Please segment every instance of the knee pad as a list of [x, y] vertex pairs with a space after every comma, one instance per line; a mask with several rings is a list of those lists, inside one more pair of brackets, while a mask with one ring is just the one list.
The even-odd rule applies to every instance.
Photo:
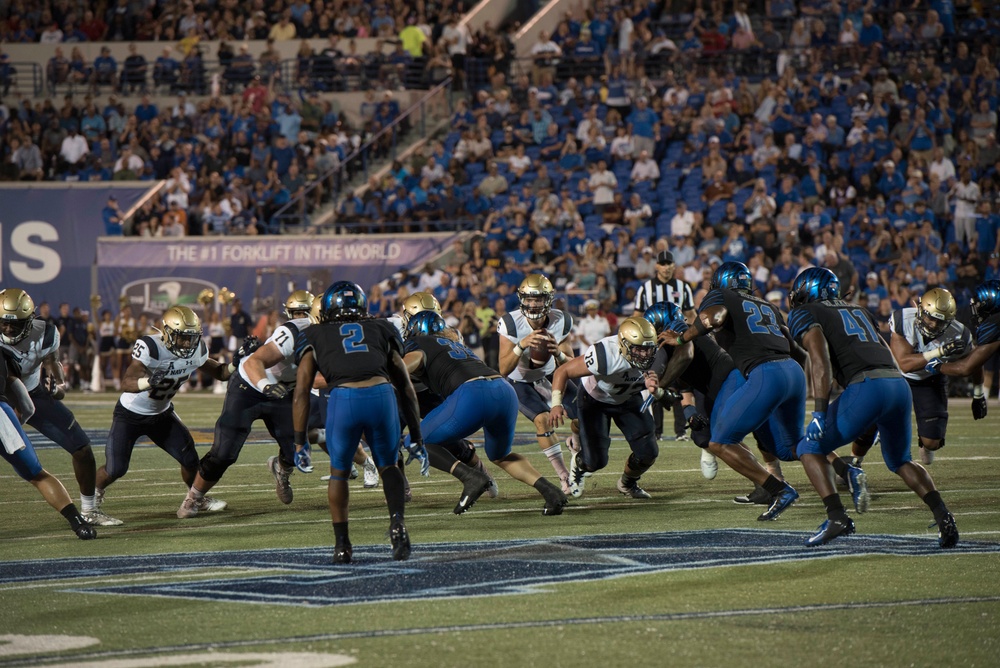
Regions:
[[461, 443], [462, 446], [459, 453], [456, 454], [456, 458], [463, 463], [468, 464], [476, 455], [475, 447], [472, 442], [464, 438]]
[[655, 456], [651, 459], [640, 459], [633, 453], [628, 456], [627, 464], [629, 469], [638, 474], [644, 473], [657, 461]]
[[924, 439], [919, 439], [920, 447], [924, 448], [930, 451], [936, 451], [941, 449], [945, 447], [945, 440], [943, 437], [939, 439], [928, 439], [931, 440], [937, 440], [939, 444], [935, 447], [931, 447], [930, 445], [924, 443]]
[[210, 451], [203, 457], [199, 463], [199, 473], [204, 480], [211, 482], [218, 482], [227, 470], [236, 460], [231, 461], [219, 458]]

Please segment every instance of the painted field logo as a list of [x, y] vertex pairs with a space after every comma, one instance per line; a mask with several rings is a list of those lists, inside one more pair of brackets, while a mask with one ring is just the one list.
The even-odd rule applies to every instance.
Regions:
[[[943, 554], [935, 540], [884, 535], [856, 536], [813, 551], [802, 547], [802, 532], [723, 530], [556, 538], [541, 540], [416, 544], [410, 562], [392, 562], [384, 546], [355, 546], [355, 564], [340, 567], [330, 564], [331, 548], [125, 556], [114, 559], [39, 560], [4, 563], [0, 583], [65, 580], [69, 592], [149, 596], [316, 607], [372, 602], [534, 593], [558, 583], [591, 581], [684, 569], [746, 565], [877, 554], [905, 556], [930, 556]], [[1000, 553], [1000, 544], [964, 542], [945, 554]], [[87, 578], [87, 587], [73, 586], [73, 579]], [[107, 585], [93, 583], [106, 577]]]

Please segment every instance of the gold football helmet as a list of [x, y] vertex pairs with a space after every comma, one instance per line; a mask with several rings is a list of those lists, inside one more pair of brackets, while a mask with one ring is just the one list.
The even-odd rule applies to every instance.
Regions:
[[34, 317], [35, 306], [31, 297], [23, 290], [19, 288], [9, 288], [0, 291], [0, 340], [9, 345], [13, 345], [21, 341], [29, 334]]
[[401, 315], [405, 326], [414, 315], [424, 311], [433, 311], [440, 315], [441, 313], [441, 307], [439, 302], [434, 295], [429, 292], [415, 292], [406, 298], [402, 304]]
[[303, 317], [309, 317], [312, 305], [315, 299], [313, 294], [306, 290], [295, 290], [285, 301], [284, 315], [289, 319], [293, 319]]
[[318, 324], [321, 322], [322, 300], [316, 297], [313, 301], [310, 311], [309, 318], [312, 324]]
[[942, 335], [949, 325], [956, 318], [957, 306], [954, 298], [948, 290], [941, 288], [932, 288], [923, 294], [917, 306], [915, 325], [918, 331], [924, 336], [931, 339]]
[[175, 306], [168, 309], [163, 315], [162, 322], [163, 340], [166, 347], [169, 351], [181, 358], [189, 358], [193, 356], [201, 343], [202, 329], [200, 318], [194, 311], [185, 306]]
[[521, 311], [525, 317], [531, 320], [538, 320], [546, 317], [552, 305], [554, 297], [554, 288], [550, 280], [542, 274], [538, 273], [528, 274], [521, 283], [517, 291]]
[[634, 367], [645, 371], [649, 369], [653, 362], [658, 348], [656, 331], [652, 324], [644, 318], [632, 316], [624, 320], [619, 327], [618, 338], [621, 352], [624, 358]]

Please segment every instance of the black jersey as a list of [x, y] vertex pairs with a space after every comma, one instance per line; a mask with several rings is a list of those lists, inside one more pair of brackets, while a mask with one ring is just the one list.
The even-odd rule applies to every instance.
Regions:
[[[714, 400], [726, 378], [735, 368], [731, 358], [716, 341], [711, 334], [693, 339], [693, 356], [691, 362], [679, 378], [679, 385], [682, 390], [695, 390]], [[689, 328], [686, 324], [674, 330], [681, 333]], [[662, 349], [666, 350], [671, 357], [675, 348], [667, 346]]]
[[412, 337], [406, 341], [406, 352], [417, 351], [423, 352], [425, 356], [424, 365], [419, 379], [433, 392], [441, 397], [446, 398], [458, 389], [463, 383], [474, 378], [498, 375], [497, 371], [487, 366], [470, 350], [460, 343], [438, 336], [427, 335]]
[[336, 322], [310, 326], [296, 335], [295, 358], [297, 363], [306, 351], [313, 350], [319, 370], [330, 385], [335, 387], [348, 382], [355, 382], [378, 376], [389, 379], [388, 367], [393, 351], [402, 355], [403, 349], [402, 342], [395, 328], [388, 320], [368, 319], [355, 322]]
[[838, 299], [824, 302], [813, 302], [794, 308], [789, 315], [789, 328], [795, 340], [801, 342], [807, 331], [813, 327], [820, 327], [827, 341], [834, 377], [843, 388], [859, 373], [879, 369], [897, 369], [892, 353], [880, 335], [874, 316], [865, 308]]
[[724, 306], [729, 313], [722, 327], [715, 330], [716, 340], [731, 357], [733, 362], [743, 375], [747, 376], [754, 367], [766, 362], [787, 358], [790, 354], [789, 343], [782, 330], [784, 321], [779, 311], [768, 302], [753, 296], [744, 295], [729, 289], [716, 289], [709, 292], [702, 301], [699, 312], [714, 306]]
[[990, 316], [977, 326], [976, 331], [976, 341], [977, 345], [981, 346], [1000, 341], [1000, 312]]

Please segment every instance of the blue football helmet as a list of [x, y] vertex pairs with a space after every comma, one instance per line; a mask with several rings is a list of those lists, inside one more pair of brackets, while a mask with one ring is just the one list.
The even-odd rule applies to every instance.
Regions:
[[666, 330], [671, 330], [677, 332], [683, 331], [686, 326], [681, 310], [676, 304], [668, 301], [662, 301], [652, 305], [643, 313], [643, 317], [653, 325], [656, 332], [658, 334]]
[[326, 322], [334, 320], [357, 320], [368, 313], [368, 302], [366, 294], [360, 286], [350, 281], [338, 281], [329, 286], [322, 296], [321, 301], [321, 321]]
[[812, 302], [840, 299], [840, 282], [836, 275], [829, 269], [818, 267], [811, 267], [801, 272], [794, 280], [789, 297], [789, 304], [794, 307]]
[[443, 317], [435, 311], [430, 310], [428, 311], [422, 311], [410, 317], [406, 331], [406, 338], [423, 335], [434, 335], [447, 329], [448, 327]]
[[977, 287], [974, 292], [971, 303], [973, 314], [981, 322], [995, 313], [1000, 312], [1000, 280], [992, 279], [984, 282]]
[[710, 289], [720, 289], [724, 288], [750, 295], [753, 289], [753, 280], [749, 269], [743, 262], [731, 261], [722, 264], [714, 273], [710, 285]]

